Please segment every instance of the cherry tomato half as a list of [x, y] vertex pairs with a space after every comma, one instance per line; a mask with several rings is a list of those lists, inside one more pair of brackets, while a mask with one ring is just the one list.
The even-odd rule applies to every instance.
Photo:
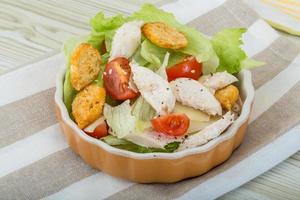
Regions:
[[189, 127], [190, 120], [189, 119], [185, 114], [170, 114], [168, 115], [162, 116], [152, 119], [151, 122], [153, 129], [158, 132], [164, 133], [168, 135], [175, 136], [179, 136], [184, 135]]
[[108, 130], [107, 132], [108, 128], [106, 122], [102, 122], [104, 123], [99, 124], [94, 130], [93, 132], [86, 132], [86, 134], [88, 134], [90, 136], [98, 139], [108, 135]]
[[104, 85], [106, 90], [111, 97], [116, 100], [123, 100], [135, 98], [138, 94], [131, 89], [129, 87], [129, 83], [131, 72], [128, 59], [122, 57], [118, 57], [111, 61], [106, 64], [106, 67], [103, 76]]
[[202, 63], [200, 63], [197, 61], [195, 57], [191, 56], [184, 59], [184, 60], [177, 64], [168, 68], [166, 70], [168, 78], [168, 81], [171, 81], [181, 77], [190, 78], [196, 80], [201, 76], [202, 72]]

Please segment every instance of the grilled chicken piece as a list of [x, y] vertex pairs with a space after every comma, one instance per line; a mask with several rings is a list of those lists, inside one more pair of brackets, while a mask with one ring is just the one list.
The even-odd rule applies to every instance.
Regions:
[[118, 29], [117, 30], [113, 38], [112, 42], [112, 46], [109, 60], [112, 60], [117, 57], [123, 57], [128, 58], [132, 56], [140, 44], [141, 42], [141, 27], [144, 23], [141, 21], [132, 21], [124, 24]]
[[217, 121], [206, 127], [202, 130], [190, 136], [184, 140], [177, 150], [178, 151], [190, 148], [193, 148], [204, 144], [213, 139], [217, 137], [222, 133], [233, 123], [234, 119], [234, 114], [232, 114], [229, 110], [222, 118]]
[[221, 115], [222, 113], [222, 109], [220, 104], [214, 96], [209, 90], [200, 83], [197, 81], [187, 78], [179, 78], [169, 83], [175, 96], [177, 101], [181, 102], [184, 105], [192, 107], [203, 111], [211, 115]]
[[212, 93], [215, 93], [216, 90], [226, 87], [226, 86], [238, 81], [238, 79], [234, 76], [231, 74], [226, 72], [226, 71], [224, 72], [218, 72], [210, 75], [202, 76], [199, 80], [199, 82], [203, 84], [206, 87], [210, 89]]
[[133, 77], [132, 75], [133, 80], [139, 91], [143, 97], [156, 111], [159, 115], [164, 115], [169, 113], [172, 112], [175, 106], [176, 99], [172, 91], [168, 82], [159, 75], [147, 68], [140, 66], [135, 62], [131, 62], [130, 64], [132, 73]]

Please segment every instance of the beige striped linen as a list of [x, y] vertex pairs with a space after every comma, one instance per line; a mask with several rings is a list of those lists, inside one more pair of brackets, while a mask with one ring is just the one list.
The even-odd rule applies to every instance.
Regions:
[[[116, 190], [116, 194], [109, 195], [109, 199], [171, 199], [179, 197], [193, 188], [232, 167], [282, 135], [288, 130], [300, 123], [300, 84], [299, 82], [285, 92], [283, 96], [275, 103], [250, 124], [246, 137], [242, 145], [236, 150], [231, 158], [225, 163], [202, 176], [183, 181], [173, 184], [130, 184], [124, 183], [124, 189]], [[68, 147], [44, 157], [33, 163], [12, 172], [0, 178], [0, 199], [39, 199], [54, 194], [79, 181], [98, 173], [95, 169], [93, 169], [86, 164]], [[53, 96], [54, 88], [53, 87], [25, 98], [0, 107], [0, 150], [26, 138], [33, 136], [38, 132], [57, 123], [54, 115]], [[280, 36], [269, 46], [254, 57], [263, 61], [268, 64], [263, 68], [253, 70], [253, 77], [255, 86], [258, 90], [263, 86], [271, 81], [291, 64], [298, 55], [299, 57], [300, 50], [298, 41], [292, 41], [284, 36]], [[242, 26], [247, 27], [251, 26], [258, 18], [255, 13], [240, 1], [236, 0], [229, 0], [229, 1], [192, 21], [190, 24], [206, 34], [211, 35], [223, 28], [228, 27], [238, 27]], [[108, 180], [119, 182], [114, 177]], [[272, 88], [275, 93], [277, 88]]]

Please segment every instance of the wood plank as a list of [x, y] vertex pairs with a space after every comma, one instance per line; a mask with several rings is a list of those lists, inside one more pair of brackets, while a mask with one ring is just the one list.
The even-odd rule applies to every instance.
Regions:
[[289, 199], [294, 200], [299, 199], [300, 195], [300, 151], [294, 155], [274, 168], [253, 180], [245, 184], [239, 188], [233, 191], [228, 193], [219, 199], [221, 200], [242, 199], [247, 199], [247, 197], [251, 199]]
[[[31, 59], [35, 59], [47, 53], [59, 50], [65, 40], [71, 36], [86, 34], [90, 30], [89, 23], [90, 18], [100, 11], [102, 11], [109, 16], [119, 13], [127, 15], [138, 9], [144, 2], [151, 2], [159, 5], [167, 1], [157, 0], [153, 1], [139, 0], [132, 1], [128, 0], [122, 2], [106, 0], [99, 1], [93, 0], [86, 1], [82, 0], [70, 0], [62, 1], [56, 0], [50, 1], [44, 0], [40, 1], [32, 0], [17, 0], [13, 1], [7, 0], [0, 0], [0, 28], [1, 32], [0, 37], [0, 57], [2, 58], [0, 64], [0, 71], [6, 71], [22, 65]], [[8, 52], [6, 48], [12, 49]]]

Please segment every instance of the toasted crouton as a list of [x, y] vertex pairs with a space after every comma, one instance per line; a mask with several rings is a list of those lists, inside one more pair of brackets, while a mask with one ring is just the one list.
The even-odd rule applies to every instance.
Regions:
[[178, 31], [174, 28], [167, 25], [161, 22], [156, 22], [152, 23], [146, 23], [142, 28], [142, 32], [145, 36], [148, 39], [153, 43], [158, 46], [164, 48], [174, 49], [178, 49], [183, 48], [187, 46], [188, 42], [185, 36], [185, 35]]
[[215, 94], [216, 99], [219, 101], [221, 105], [224, 109], [231, 110], [237, 100], [238, 100], [239, 96], [239, 91], [237, 87], [233, 85], [228, 85], [227, 87], [217, 90]]
[[106, 93], [104, 88], [100, 87], [95, 84], [91, 84], [78, 93], [75, 98], [72, 104], [72, 115], [74, 116], [75, 120], [80, 128], [83, 129], [84, 128], [99, 118], [102, 113], [103, 107], [105, 101], [105, 97]]
[[92, 82], [96, 78], [99, 73], [100, 69], [101, 59], [100, 55], [97, 49], [93, 48], [90, 44], [85, 43], [81, 43], [75, 50], [71, 58], [71, 68], [70, 73], [71, 83], [74, 88], [78, 91], [79, 91]]

